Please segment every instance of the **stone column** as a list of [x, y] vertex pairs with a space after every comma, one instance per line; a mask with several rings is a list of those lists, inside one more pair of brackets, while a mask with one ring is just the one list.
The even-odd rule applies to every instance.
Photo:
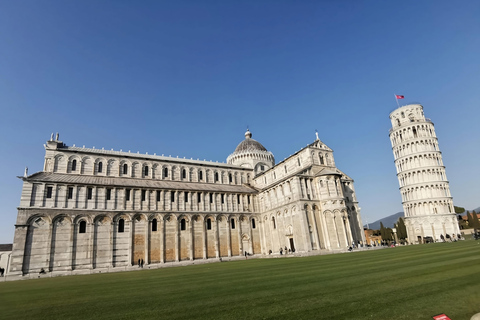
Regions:
[[70, 261], [70, 270], [72, 270], [74, 269], [73, 262], [73, 254], [75, 247], [74, 249], [73, 243], [74, 245], [75, 227], [75, 225], [72, 221], [71, 226], [70, 235], [69, 239], [70, 249], [68, 261]]
[[350, 222], [347, 214], [347, 217], [345, 217], [345, 224], [346, 232], [347, 242], [347, 246], [351, 246], [350, 245], [353, 240], [353, 238], [352, 236]]
[[323, 233], [325, 238], [325, 243], [326, 249], [331, 249], [330, 237], [326, 220], [325, 215], [319, 211]]
[[207, 259], [207, 236], [206, 223], [206, 219], [203, 219], [202, 227], [203, 229], [202, 235], [203, 235], [202, 241], [203, 245], [203, 259]]
[[55, 221], [51, 221], [50, 223], [49, 221], [49, 229], [47, 243], [48, 243], [46, 255], [45, 255], [47, 263], [46, 266], [46, 270], [48, 267], [48, 269], [51, 273], [53, 270], [53, 266], [50, 265], [52, 256], [52, 246], [54, 246], [54, 243], [52, 243], [53, 233], [54, 235], [55, 229], [56, 229], [54, 225]]
[[108, 267], [111, 268], [113, 267], [113, 245], [114, 227], [113, 220], [110, 224], [110, 228], [109, 237], [110, 237], [109, 242], [110, 259]]
[[[144, 261], [146, 265], [150, 264], [149, 257], [149, 236], [151, 225], [150, 227], [150, 222], [147, 217], [146, 219], [145, 226], [144, 240], [145, 238], [144, 247]], [[146, 191], [147, 193], [150, 191]]]
[[217, 260], [220, 256], [219, 251], [219, 235], [218, 218], [218, 214], [215, 218], [214, 224], [214, 228], [215, 246], [215, 253]]
[[249, 230], [250, 244], [251, 254], [255, 253], [253, 251], [254, 244], [253, 246], [253, 236], [251, 220], [249, 220]]
[[[175, 233], [175, 261], [178, 262], [180, 261], [180, 242], [181, 244], [180, 237], [180, 230], [179, 220], [177, 219], [174, 221], [176, 222]], [[176, 192], [176, 197], [178, 196], [178, 192]]]
[[[162, 219], [158, 219], [161, 224], [160, 228], [161, 232], [160, 239], [160, 263], [165, 263], [165, 223], [166, 225], [164, 217], [162, 215]], [[163, 191], [162, 192], [163, 194]]]
[[312, 221], [314, 237], [315, 240], [317, 245], [317, 250], [320, 250], [320, 242], [319, 237], [316, 220], [315, 217], [315, 212], [313, 208], [313, 207], [309, 210], [311, 221]]
[[227, 241], [228, 253], [228, 257], [230, 257], [232, 256], [231, 243], [231, 222], [230, 218], [227, 218]]
[[[135, 265], [135, 261], [133, 261], [134, 254], [133, 253], [134, 232], [134, 222], [135, 218], [133, 216], [132, 218], [129, 222], [125, 219], [124, 218], [125, 223], [128, 227], [128, 231], [129, 233], [128, 238], [129, 236], [128, 253], [128, 260], [127, 264], [128, 266], [132, 266]], [[114, 227], [115, 229], [115, 224]]]
[[302, 212], [301, 217], [300, 223], [303, 230], [303, 238], [306, 250], [308, 251], [312, 251], [312, 244], [310, 238], [310, 232], [307, 220], [308, 213], [307, 209], [303, 208], [298, 209]]
[[190, 260], [194, 260], [194, 225], [193, 216], [192, 216], [190, 217], [189, 218], [189, 258]]
[[28, 225], [15, 225], [15, 231], [11, 259], [10, 270], [5, 270], [11, 275], [15, 274], [22, 275], [26, 242], [28, 230]]
[[87, 259], [89, 255], [90, 256], [89, 260], [90, 262], [88, 266], [85, 266], [89, 269], [93, 269], [93, 260], [95, 252], [94, 251], [94, 239], [95, 225], [95, 221], [93, 218], [93, 223], [87, 223], [86, 227], [87, 227], [88, 236]]
[[243, 255], [244, 253], [243, 243], [242, 238], [242, 230], [241, 221], [242, 217], [240, 216], [239, 215], [238, 222], [238, 231], [239, 247], [240, 255]]

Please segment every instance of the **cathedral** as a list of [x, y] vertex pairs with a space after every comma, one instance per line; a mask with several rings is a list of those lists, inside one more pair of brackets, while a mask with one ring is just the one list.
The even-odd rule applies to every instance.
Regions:
[[223, 163], [91, 148], [68, 146], [52, 135], [45, 145], [44, 171], [22, 176], [23, 186], [16, 224], [9, 273], [10, 280], [33, 278], [45, 273], [50, 276], [122, 271], [138, 268], [139, 263], [151, 269], [176, 264], [227, 260], [246, 255], [260, 256], [277, 255], [283, 252], [312, 254], [346, 249], [350, 245], [364, 242], [363, 229], [352, 179], [336, 167], [332, 150], [318, 138], [283, 161], [275, 163], [274, 155], [252, 137], [252, 133], [247, 130], [245, 137]]

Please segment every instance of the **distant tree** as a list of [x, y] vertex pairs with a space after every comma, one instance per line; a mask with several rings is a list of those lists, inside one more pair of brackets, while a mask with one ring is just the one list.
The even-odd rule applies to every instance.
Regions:
[[406, 239], [407, 237], [407, 232], [405, 224], [403, 218], [400, 217], [396, 225], [397, 233], [398, 240], [399, 239]]
[[387, 237], [386, 233], [386, 229], [383, 224], [384, 223], [380, 222], [380, 233], [382, 240], [388, 240]]
[[472, 214], [473, 213], [471, 213], [467, 211], [467, 215], [468, 227], [470, 228], [474, 228], [475, 223], [474, 218]]
[[472, 216], [472, 221], [473, 223], [472, 228], [479, 229], [480, 229], [480, 222], [478, 218], [477, 213], [474, 211], [473, 210], [471, 214]]
[[394, 240], [393, 232], [392, 228], [386, 228], [386, 236], [387, 238], [385, 239], [391, 241]]
[[461, 207], [454, 206], [455, 213], [463, 213], [465, 212], [465, 208]]

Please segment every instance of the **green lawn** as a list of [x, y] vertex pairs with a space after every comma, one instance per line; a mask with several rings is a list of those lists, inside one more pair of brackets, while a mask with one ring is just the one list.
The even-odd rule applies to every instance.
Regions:
[[130, 272], [62, 277], [0, 283], [0, 319], [382, 319], [432, 319], [433, 315], [444, 313], [454, 320], [469, 319], [474, 314], [480, 312], [480, 241], [464, 241], [453, 243], [441, 243], [300, 258], [259, 259]]

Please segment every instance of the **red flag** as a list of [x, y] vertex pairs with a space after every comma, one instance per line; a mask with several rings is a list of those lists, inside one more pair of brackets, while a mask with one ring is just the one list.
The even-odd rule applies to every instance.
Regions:
[[396, 97], [396, 99], [404, 99], [404, 95], [395, 95]]

